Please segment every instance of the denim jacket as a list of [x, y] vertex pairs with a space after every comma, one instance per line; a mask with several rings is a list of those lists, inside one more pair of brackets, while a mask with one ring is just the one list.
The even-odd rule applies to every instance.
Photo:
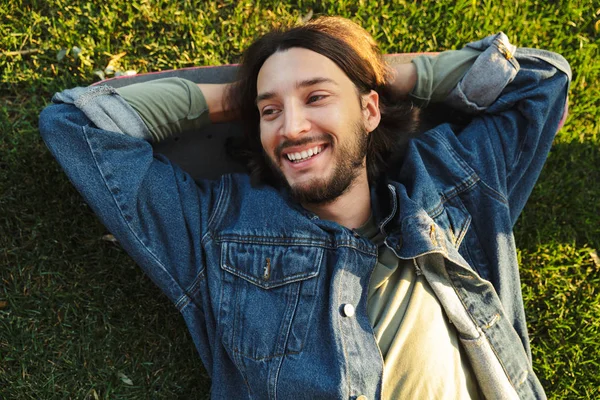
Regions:
[[[148, 141], [117, 132], [128, 127], [113, 123], [114, 131], [103, 129], [69, 101], [48, 106], [40, 116], [40, 131], [49, 148], [81, 194], [120, 243], [182, 313], [212, 382], [212, 399], [344, 399], [381, 398], [383, 362], [366, 312], [367, 286], [377, 258], [377, 247], [351, 230], [318, 217], [291, 200], [285, 192], [269, 186], [252, 186], [247, 175], [229, 174], [216, 181], [196, 181], [163, 156], [154, 153]], [[404, 156], [372, 190], [374, 216], [387, 238], [385, 243], [399, 258], [411, 260], [418, 274], [423, 274], [436, 294], [449, 320], [454, 324], [483, 394], [488, 398], [545, 398], [544, 391], [533, 371], [520, 285], [516, 248], [512, 230], [542, 168], [565, 109], [570, 72], [567, 62], [554, 52], [511, 47], [502, 33], [468, 45], [483, 52], [447, 98], [453, 107], [477, 113], [466, 127], [442, 124], [410, 141]], [[342, 310], [347, 303], [355, 306], [355, 314], [347, 317]], [[134, 110], [120, 107], [133, 121], [139, 127]]]

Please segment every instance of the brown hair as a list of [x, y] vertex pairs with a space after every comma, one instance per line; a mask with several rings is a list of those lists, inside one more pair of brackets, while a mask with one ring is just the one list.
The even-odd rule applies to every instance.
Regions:
[[237, 113], [236, 117], [244, 122], [244, 144], [238, 144], [232, 152], [237, 158], [242, 157], [247, 164], [254, 182], [268, 182], [272, 184], [276, 182], [265, 158], [261, 143], [259, 126], [260, 118], [255, 102], [257, 94], [257, 77], [265, 61], [274, 53], [296, 47], [304, 48], [320, 54], [330, 59], [346, 74], [356, 87], [359, 94], [366, 94], [373, 90], [378, 91], [381, 121], [378, 127], [368, 136], [367, 153], [367, 170], [369, 182], [374, 182], [384, 169], [389, 158], [397, 149], [416, 129], [417, 111], [409, 101], [398, 98], [387, 84], [390, 72], [375, 41], [367, 31], [352, 21], [339, 17], [321, 17], [313, 21], [285, 30], [276, 30], [266, 34], [257, 40], [245, 51], [238, 73], [238, 80], [230, 88], [226, 98], [228, 105]]

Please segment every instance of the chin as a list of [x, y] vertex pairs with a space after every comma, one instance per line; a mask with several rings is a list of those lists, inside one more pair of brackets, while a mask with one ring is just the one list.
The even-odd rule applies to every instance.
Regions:
[[300, 184], [288, 185], [288, 187], [293, 198], [301, 204], [318, 204], [322, 205], [330, 203], [336, 200], [340, 196], [347, 191], [350, 186], [351, 186], [352, 180], [342, 182], [330, 179], [314, 179]]

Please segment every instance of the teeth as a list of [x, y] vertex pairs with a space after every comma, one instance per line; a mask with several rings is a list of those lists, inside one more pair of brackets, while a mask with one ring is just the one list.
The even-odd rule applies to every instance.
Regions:
[[320, 146], [314, 146], [316, 147], [300, 152], [292, 153], [288, 153], [287, 156], [290, 161], [295, 161], [297, 162], [306, 160], [315, 155], [320, 153], [322, 151], [322, 147]]

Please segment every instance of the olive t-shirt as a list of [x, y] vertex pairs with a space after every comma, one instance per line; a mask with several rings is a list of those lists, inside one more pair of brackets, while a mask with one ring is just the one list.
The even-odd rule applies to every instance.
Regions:
[[368, 239], [378, 246], [378, 259], [369, 284], [367, 309], [369, 318], [384, 361], [383, 384], [383, 399], [479, 399], [479, 395], [477, 383], [469, 363], [461, 348], [455, 328], [449, 322], [433, 291], [422, 275], [417, 275], [414, 260], [400, 260], [384, 243], [384, 238], [371, 217], [366, 224], [356, 230], [362, 236]]

